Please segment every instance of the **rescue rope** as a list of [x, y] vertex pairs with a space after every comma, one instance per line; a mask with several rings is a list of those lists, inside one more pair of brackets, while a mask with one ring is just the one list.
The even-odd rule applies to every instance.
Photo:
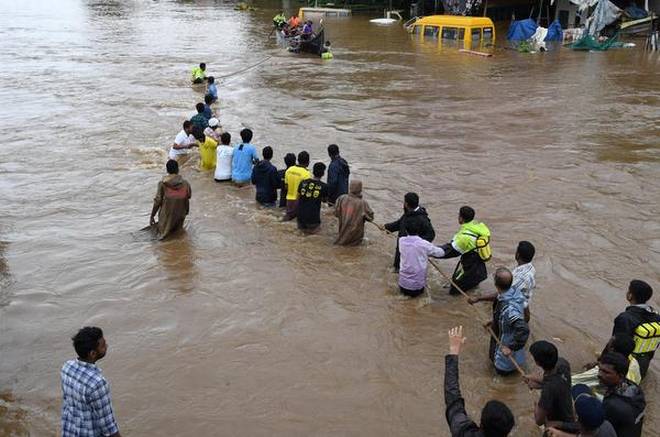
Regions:
[[[482, 325], [487, 330], [490, 335], [500, 347], [504, 346], [501, 341], [491, 328], [482, 317], [482, 314], [480, 310], [472, 304], [468, 303], [470, 298], [468, 294], [454, 282], [452, 278], [447, 275], [433, 260], [429, 258], [429, 263], [464, 296], [468, 305], [474, 309], [477, 315], [477, 318]], [[521, 376], [525, 377], [526, 373], [525, 372], [516, 361], [512, 355], [507, 356]], [[380, 225], [374, 222], [371, 222], [380, 230], [388, 234], [392, 234], [385, 229], [383, 225]], [[428, 292], [428, 286], [427, 288], [427, 294]]]
[[220, 81], [224, 81], [227, 78], [233, 76], [251, 69], [260, 65], [272, 58], [272, 56], [267, 56], [267, 57], [256, 63], [245, 68], [229, 74], [227, 75], [217, 77]]

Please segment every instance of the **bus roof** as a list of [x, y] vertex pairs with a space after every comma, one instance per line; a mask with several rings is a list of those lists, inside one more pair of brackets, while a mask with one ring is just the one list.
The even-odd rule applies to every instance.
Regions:
[[448, 15], [433, 15], [419, 18], [414, 24], [417, 25], [453, 26], [473, 27], [476, 26], [493, 26], [493, 22], [490, 18], [486, 17], [458, 16]]

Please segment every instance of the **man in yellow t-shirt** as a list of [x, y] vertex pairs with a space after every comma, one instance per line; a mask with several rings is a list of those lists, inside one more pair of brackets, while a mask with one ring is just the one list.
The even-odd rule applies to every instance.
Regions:
[[216, 151], [218, 144], [213, 138], [203, 133], [201, 129], [195, 128], [193, 132], [194, 137], [198, 140], [199, 144], [200, 160], [200, 170], [214, 170], [216, 166]]
[[286, 170], [284, 179], [287, 187], [286, 204], [286, 214], [284, 218], [285, 221], [291, 220], [297, 217], [298, 197], [298, 189], [300, 184], [303, 180], [311, 178], [311, 174], [307, 169], [310, 159], [308, 152], [303, 151], [298, 154], [298, 164], [290, 167]]

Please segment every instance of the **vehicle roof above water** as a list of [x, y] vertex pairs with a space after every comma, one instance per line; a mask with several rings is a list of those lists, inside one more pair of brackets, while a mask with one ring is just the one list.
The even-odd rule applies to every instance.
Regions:
[[487, 17], [455, 16], [451, 15], [433, 15], [419, 18], [414, 24], [419, 25], [454, 26], [463, 26], [467, 27], [484, 26], [493, 26], [493, 23], [491, 19]]

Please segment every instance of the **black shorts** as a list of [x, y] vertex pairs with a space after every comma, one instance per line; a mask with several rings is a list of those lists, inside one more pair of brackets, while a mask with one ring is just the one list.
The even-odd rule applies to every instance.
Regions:
[[400, 292], [405, 295], [414, 298], [419, 296], [424, 293], [425, 289], [425, 287], [422, 288], [417, 290], [411, 290], [400, 286]]

